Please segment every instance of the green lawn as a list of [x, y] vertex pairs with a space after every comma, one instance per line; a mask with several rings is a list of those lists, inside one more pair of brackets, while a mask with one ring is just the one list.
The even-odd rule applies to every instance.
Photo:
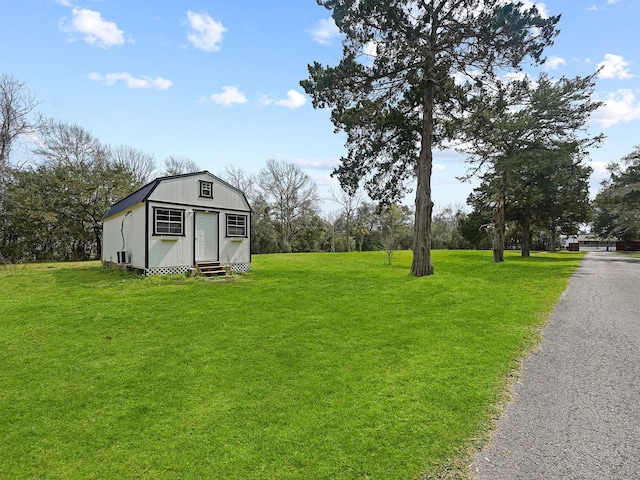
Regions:
[[411, 252], [397, 252], [390, 267], [383, 252], [254, 256], [254, 273], [227, 282], [157, 277], [145, 279], [99, 267], [97, 263], [19, 266], [0, 269], [0, 478], [93, 479], [403, 479], [438, 478], [468, 463], [470, 451], [483, 439], [504, 393], [509, 374], [532, 343], [583, 254], [535, 254], [527, 260], [508, 252], [505, 264], [493, 264], [490, 252], [434, 251], [435, 277], [415, 278], [409, 275]]

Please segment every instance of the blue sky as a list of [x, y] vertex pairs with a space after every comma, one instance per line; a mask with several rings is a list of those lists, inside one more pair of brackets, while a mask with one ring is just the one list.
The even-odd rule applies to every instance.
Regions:
[[[253, 0], [178, 0], [158, 2], [135, 0], [3, 0], [0, 9], [0, 71], [23, 81], [41, 103], [39, 111], [56, 119], [83, 126], [103, 142], [113, 145], [125, 144], [154, 155], [160, 168], [168, 154], [188, 157], [215, 174], [228, 165], [237, 165], [249, 172], [257, 172], [269, 157], [297, 163], [316, 181], [322, 194], [339, 187], [329, 174], [344, 151], [344, 136], [334, 134], [328, 111], [314, 110], [298, 82], [307, 77], [307, 64], [314, 61], [334, 65], [341, 56], [340, 39], [327, 11], [312, 0], [257, 1]], [[551, 15], [562, 13], [556, 45], [546, 51], [547, 65], [528, 70], [534, 76], [543, 69], [553, 77], [587, 75], [602, 67], [596, 90], [597, 98], [607, 103], [593, 118], [591, 133], [606, 133], [605, 145], [591, 153], [593, 194], [606, 174], [603, 166], [629, 153], [640, 141], [640, 52], [637, 39], [640, 11], [639, 0], [548, 0], [536, 3], [541, 11]], [[464, 158], [451, 151], [436, 152], [432, 183], [435, 208], [464, 203], [473, 186], [455, 179], [466, 171]], [[324, 209], [338, 208], [325, 202]]]

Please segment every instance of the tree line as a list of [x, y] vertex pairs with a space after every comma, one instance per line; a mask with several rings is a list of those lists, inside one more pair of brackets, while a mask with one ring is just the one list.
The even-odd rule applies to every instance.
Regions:
[[173, 155], [166, 157], [163, 169], [158, 169], [153, 156], [126, 145], [108, 146], [81, 126], [45, 117], [37, 113], [38, 102], [28, 89], [25, 82], [7, 74], [1, 74], [0, 80], [0, 263], [34, 260], [81, 260], [100, 257], [102, 241], [102, 217], [113, 203], [128, 195], [149, 181], [154, 174], [160, 176], [177, 174], [199, 169], [197, 163], [187, 158]]
[[[502, 261], [511, 222], [519, 227], [523, 255], [528, 255], [534, 229], [544, 228], [553, 237], [569, 230], [586, 217], [585, 211], [573, 207], [589, 205], [584, 182], [590, 171], [584, 164], [588, 149], [597, 145], [601, 137], [590, 137], [585, 130], [589, 116], [599, 105], [591, 100], [595, 77], [553, 80], [541, 75], [537, 80], [519, 74], [525, 61], [537, 66], [544, 63], [544, 51], [558, 35], [560, 16], [547, 16], [537, 6], [519, 1], [489, 0], [367, 0], [317, 0], [329, 12], [343, 36], [343, 55], [336, 66], [324, 66], [317, 62], [308, 65], [309, 77], [300, 82], [316, 108], [330, 108], [335, 130], [346, 133], [346, 153], [334, 174], [349, 197], [362, 188], [385, 211], [402, 202], [410, 181], [415, 180], [411, 274], [418, 276], [431, 275], [434, 271], [430, 253], [434, 243], [434, 207], [430, 192], [434, 148], [455, 145], [469, 158], [470, 174], [482, 181], [470, 201], [482, 229], [491, 230], [494, 261]], [[273, 185], [266, 185], [261, 171], [257, 178], [260, 196], [254, 199], [257, 227], [266, 227], [256, 244], [265, 250], [303, 251], [318, 246], [322, 219], [310, 209], [313, 197], [300, 197], [301, 206], [293, 209], [280, 190], [284, 183], [295, 186], [296, 174], [284, 169]], [[346, 247], [351, 249], [352, 214], [345, 215]], [[83, 232], [95, 229], [85, 212]], [[269, 163], [263, 169], [268, 175]]]
[[[610, 167], [611, 176], [596, 199], [594, 211], [588, 197], [589, 168], [584, 163], [587, 148], [597, 144], [602, 138], [578, 135], [590, 113], [598, 104], [589, 100], [594, 76], [554, 81], [543, 75], [536, 81], [526, 79], [505, 85], [494, 84], [482, 95], [464, 127], [475, 133], [460, 150], [469, 157], [469, 176], [480, 177], [480, 184], [469, 197], [470, 213], [461, 205], [434, 210], [431, 220], [430, 248], [492, 248], [497, 261], [505, 248], [521, 248], [524, 256], [532, 249], [555, 249], [562, 235], [576, 234], [581, 224], [594, 219], [594, 231], [621, 239], [637, 238], [640, 233], [637, 210], [640, 148]], [[172, 155], [165, 159], [163, 168], [158, 168], [153, 156], [126, 145], [108, 146], [81, 126], [44, 118], [36, 113], [37, 102], [22, 82], [4, 74], [0, 78], [2, 125], [0, 137], [0, 250], [1, 261], [44, 260], [68, 260], [100, 258], [103, 215], [113, 203], [131, 193], [155, 177], [201, 170], [200, 166], [189, 158]], [[236, 166], [227, 166], [217, 175], [246, 193], [252, 207], [252, 249], [254, 253], [324, 251], [386, 250], [391, 260], [394, 249], [409, 249], [415, 246], [415, 213], [410, 207], [385, 200], [372, 201], [363, 188], [340, 188], [331, 192], [329, 200], [338, 208], [323, 213], [317, 186], [297, 165], [270, 158], [257, 173], [249, 173]], [[13, 154], [20, 138], [36, 138], [27, 154]]]
[[218, 176], [244, 192], [252, 207], [252, 252], [259, 253], [324, 251], [380, 250], [392, 245], [394, 249], [408, 249], [411, 245], [413, 213], [409, 207], [394, 205], [382, 207], [364, 199], [359, 191], [348, 195], [343, 189], [338, 192], [332, 191], [327, 199], [339, 207], [335, 211], [323, 212], [320, 207], [321, 199], [317, 187], [311, 178], [296, 165], [281, 160], [269, 159], [256, 175], [249, 173], [236, 166], [227, 166]]
[[[38, 104], [24, 82], [3, 74], [0, 78], [0, 109], [3, 113], [0, 138], [0, 262], [79, 260], [100, 258], [102, 242], [102, 217], [111, 205], [138, 189], [155, 177], [174, 175], [201, 170], [200, 164], [188, 158], [172, 155], [164, 159], [164, 168], [158, 168], [154, 156], [126, 145], [109, 146], [81, 126], [39, 116], [36, 111]], [[410, 248], [412, 213], [408, 207], [379, 208], [371, 202], [364, 202], [360, 196], [347, 196], [342, 192], [334, 197], [340, 207], [349, 207], [326, 215], [321, 211], [318, 189], [310, 177], [294, 164], [270, 158], [257, 174], [250, 174], [235, 166], [228, 166], [218, 173], [220, 177], [245, 192], [252, 207], [252, 249], [254, 253], [358, 250], [390, 248]], [[28, 140], [28, 150], [17, 150], [21, 140]]]
[[[112, 204], [136, 190], [156, 176], [173, 175], [200, 170], [200, 164], [188, 158], [172, 155], [165, 159], [163, 168], [158, 169], [154, 156], [126, 145], [109, 146], [83, 127], [74, 124], [44, 118], [36, 113], [37, 102], [28, 90], [25, 83], [5, 74], [0, 78], [2, 117], [0, 172], [0, 259], [5, 262], [40, 260], [79, 260], [99, 258], [102, 240], [102, 217]], [[323, 212], [317, 187], [309, 176], [294, 164], [270, 158], [256, 175], [235, 166], [226, 167], [217, 175], [246, 193], [252, 207], [252, 250], [256, 253], [323, 251], [382, 250], [411, 249], [413, 233], [413, 211], [405, 205], [381, 206], [367, 198], [361, 190], [351, 195], [341, 189], [331, 192], [327, 200], [337, 207], [334, 211]], [[454, 213], [450, 206], [434, 217], [434, 248], [462, 248], [473, 246], [459, 235], [457, 223], [466, 216], [459, 205]], [[27, 152], [15, 152], [21, 138], [35, 140]]]

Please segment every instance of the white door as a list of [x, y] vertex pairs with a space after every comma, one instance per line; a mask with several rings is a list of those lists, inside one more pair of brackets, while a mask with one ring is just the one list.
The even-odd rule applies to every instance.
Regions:
[[218, 260], [217, 237], [217, 224], [218, 216], [216, 213], [196, 212], [195, 217], [195, 258], [196, 262]]

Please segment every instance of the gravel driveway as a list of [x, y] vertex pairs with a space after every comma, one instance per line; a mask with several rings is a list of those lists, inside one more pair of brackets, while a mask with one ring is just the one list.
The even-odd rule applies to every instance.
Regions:
[[613, 253], [588, 253], [572, 277], [551, 318], [539, 350], [525, 360], [521, 377], [515, 388], [515, 399], [508, 406], [493, 435], [491, 444], [477, 454], [472, 469], [477, 480], [625, 479], [640, 479], [640, 260]]

